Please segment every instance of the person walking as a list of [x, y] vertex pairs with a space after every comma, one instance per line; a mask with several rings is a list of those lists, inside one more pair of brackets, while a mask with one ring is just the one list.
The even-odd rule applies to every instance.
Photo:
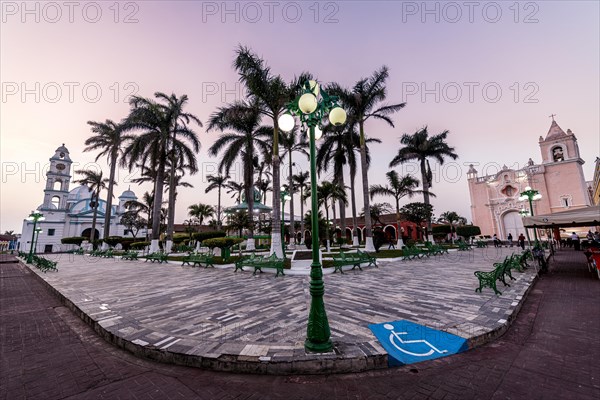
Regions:
[[509, 233], [507, 237], [508, 242], [509, 246], [509, 247], [513, 247], [513, 237], [511, 233]]
[[575, 251], [580, 251], [580, 239], [578, 235], [574, 232], [572, 232], [572, 234], [570, 237], [571, 240]]
[[498, 238], [496, 234], [494, 234], [492, 240], [493, 238], [494, 247], [500, 247], [500, 243]]
[[522, 232], [518, 237], [518, 244], [524, 251], [525, 245], [525, 237]]

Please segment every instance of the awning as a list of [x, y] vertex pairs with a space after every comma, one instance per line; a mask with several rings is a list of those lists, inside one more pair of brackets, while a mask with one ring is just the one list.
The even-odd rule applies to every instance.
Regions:
[[600, 226], [600, 206], [589, 206], [591, 207], [579, 208], [557, 213], [536, 216], [526, 217], [523, 220], [523, 226], [528, 227], [544, 228], [565, 227]]

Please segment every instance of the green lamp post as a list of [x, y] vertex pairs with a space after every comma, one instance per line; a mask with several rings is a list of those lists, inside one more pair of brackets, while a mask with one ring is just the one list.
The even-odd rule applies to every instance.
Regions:
[[[529, 204], [529, 208], [531, 216], [534, 216], [533, 207], [533, 200], [538, 200], [542, 198], [542, 196], [538, 191], [533, 189], [529, 186], [527, 186], [524, 191], [520, 195], [519, 200], [522, 201], [528, 200]], [[537, 230], [534, 228], [534, 234], [535, 246], [539, 245], [537, 234]]]
[[31, 242], [30, 250], [27, 259], [27, 263], [31, 263], [32, 261], [33, 254], [35, 241], [36, 230], [36, 226], [38, 221], [42, 221], [45, 219], [42, 213], [33, 210], [27, 219], [29, 221], [33, 221], [33, 226]]
[[284, 228], [285, 224], [284, 217], [284, 212], [285, 202], [291, 200], [291, 197], [286, 189], [282, 185], [280, 193], [281, 201], [281, 236], [282, 250], [284, 258], [286, 258], [285, 249], [285, 241]]
[[39, 241], [39, 236], [43, 231], [41, 227], [37, 227], [35, 231], [36, 232], [36, 236], [33, 248], [36, 249], [34, 252], [34, 254], [37, 253], [37, 249], [37, 245]]
[[[525, 217], [530, 215], [529, 211], [523, 208], [523, 209], [520, 210], [519, 213], [521, 216], [521, 217]], [[525, 229], [525, 231], [528, 243], [528, 246], [531, 246], [531, 242], [529, 234], [528, 229]]]
[[331, 334], [324, 302], [324, 286], [322, 269], [319, 258], [318, 208], [317, 189], [315, 140], [319, 139], [322, 134], [321, 127], [322, 122], [327, 115], [331, 125], [339, 126], [344, 124], [346, 120], [346, 112], [337, 103], [337, 97], [328, 95], [325, 91], [321, 90], [317, 82], [312, 80], [304, 83], [302, 93], [287, 106], [288, 112], [282, 115], [278, 119], [279, 128], [285, 132], [291, 131], [296, 123], [293, 115], [298, 117], [303, 127], [308, 126], [310, 153], [311, 189], [311, 217], [312, 259], [310, 277], [310, 288], [311, 300], [307, 328], [307, 337], [305, 341], [305, 351], [322, 353], [330, 351], [334, 348], [330, 338]]

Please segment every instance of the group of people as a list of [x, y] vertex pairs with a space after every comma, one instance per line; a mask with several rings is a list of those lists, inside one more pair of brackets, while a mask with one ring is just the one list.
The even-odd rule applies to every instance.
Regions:
[[[519, 247], [521, 247], [524, 251], [525, 245], [525, 237], [522, 232], [518, 237], [517, 239], [517, 243]], [[495, 247], [501, 247], [502, 245], [502, 241], [498, 238], [496, 234], [494, 234], [492, 238]], [[513, 237], [511, 233], [509, 233], [507, 237], [508, 245], [513, 248]]]

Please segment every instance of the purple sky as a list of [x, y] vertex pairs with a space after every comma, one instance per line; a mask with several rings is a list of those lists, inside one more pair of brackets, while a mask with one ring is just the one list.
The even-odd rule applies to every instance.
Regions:
[[[71, 10], [63, 3], [30, 2], [25, 10], [22, 2], [3, 2], [0, 47], [2, 188], [0, 192], [0, 230], [21, 230], [22, 219], [43, 200], [45, 166], [56, 148], [64, 141], [79, 169], [94, 161], [95, 154], [81, 152], [90, 133], [86, 120], [120, 119], [128, 113], [127, 96], [133, 92], [147, 97], [158, 91], [189, 95], [189, 111], [205, 121], [215, 108], [241, 97], [236, 75], [231, 66], [237, 44], [247, 45], [267, 60], [273, 71], [289, 79], [303, 71], [309, 71], [322, 82], [336, 81], [348, 86], [383, 65], [389, 66], [388, 97], [390, 102], [407, 101], [407, 107], [394, 116], [395, 129], [370, 120], [366, 132], [384, 142], [371, 148], [375, 157], [370, 173], [370, 183], [384, 183], [384, 174], [399, 145], [398, 138], [428, 124], [431, 134], [449, 129], [449, 141], [461, 158], [441, 168], [434, 163], [435, 214], [452, 209], [471, 219], [465, 172], [469, 163], [487, 164], [487, 173], [493, 173], [499, 165], [520, 166], [530, 157], [539, 162], [538, 136], [547, 134], [551, 112], [565, 132], [569, 127], [577, 135], [587, 181], [592, 179], [594, 159], [600, 154], [599, 91], [599, 2], [475, 2], [471, 10], [462, 2], [429, 2], [424, 6], [422, 2], [228, 2], [226, 11], [222, 2], [139, 2], [122, 2], [115, 8], [114, 2], [78, 3]], [[198, 157], [203, 171], [186, 179], [196, 187], [179, 191], [176, 222], [186, 219], [188, 205], [198, 202], [216, 204], [216, 194], [204, 195], [205, 175], [213, 172], [217, 161], [205, 152], [219, 134], [197, 129], [203, 147]], [[117, 195], [127, 188], [128, 171], [120, 171]], [[307, 169], [308, 162], [298, 154], [298, 169]], [[139, 195], [151, 187], [131, 187]], [[392, 200], [377, 197], [376, 202]], [[408, 166], [398, 172], [410, 172]]]

